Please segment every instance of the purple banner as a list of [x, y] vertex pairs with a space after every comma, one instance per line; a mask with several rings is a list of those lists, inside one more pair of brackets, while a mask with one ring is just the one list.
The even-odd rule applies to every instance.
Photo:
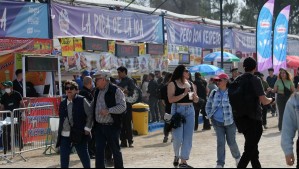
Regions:
[[0, 1], [0, 37], [5, 37], [28, 38], [49, 38], [48, 23], [48, 8], [47, 4], [39, 4], [22, 2], [6, 1]]
[[57, 3], [52, 3], [51, 9], [52, 13], [52, 17], [53, 29], [54, 37], [62, 37], [85, 36], [93, 36], [102, 38], [106, 39], [121, 40], [126, 40], [136, 42], [163, 43], [163, 34], [162, 17], [144, 14], [125, 11], [119, 11], [107, 10], [102, 8], [96, 7], [86, 7], [70, 6]]
[[276, 74], [279, 73], [279, 69], [282, 68], [286, 69], [287, 67], [287, 45], [288, 37], [289, 21], [290, 9], [290, 5], [286, 7], [281, 11], [276, 20], [276, 22], [274, 30], [274, 42], [273, 55], [274, 63], [273, 61], [274, 69]]
[[255, 53], [256, 51], [256, 35], [252, 33], [248, 33], [236, 30], [233, 30], [233, 39], [234, 49], [238, 51], [250, 53]]
[[[214, 27], [203, 25], [192, 23], [184, 22], [180, 22], [167, 19], [166, 18], [167, 35], [167, 39], [169, 44], [172, 44], [186, 46], [193, 46], [208, 49], [220, 48], [221, 46], [221, 42], [220, 27]], [[224, 31], [224, 48], [226, 48], [231, 49], [233, 45], [232, 44], [232, 34], [231, 36], [232, 31], [227, 29], [225, 30]]]
[[257, 30], [257, 50], [258, 66], [258, 70], [261, 71], [268, 70], [266, 69], [272, 68], [272, 29], [273, 19], [274, 1], [276, 0], [269, 0], [263, 7], [261, 11], [258, 19]]

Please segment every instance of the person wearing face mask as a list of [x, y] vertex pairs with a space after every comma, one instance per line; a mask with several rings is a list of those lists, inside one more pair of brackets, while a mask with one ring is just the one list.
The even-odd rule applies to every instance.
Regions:
[[[23, 100], [21, 94], [18, 92], [13, 90], [13, 82], [9, 81], [7, 81], [2, 83], [5, 89], [5, 94], [2, 96], [0, 104], [0, 110], [11, 111], [12, 111], [19, 108], [24, 107]], [[3, 117], [3, 119], [10, 118], [16, 118], [18, 119], [18, 123], [15, 126], [15, 138], [19, 140], [20, 145], [19, 146], [20, 152], [23, 147], [23, 143], [21, 135], [22, 117], [22, 115], [20, 111], [16, 111], [14, 115], [14, 117], [9, 117], [12, 115], [8, 114], [4, 114]], [[4, 154], [11, 149], [11, 147], [10, 142], [11, 144], [10, 128], [6, 128], [8, 129], [3, 129], [4, 133], [3, 132], [4, 148]], [[9, 127], [11, 126], [6, 126]]]

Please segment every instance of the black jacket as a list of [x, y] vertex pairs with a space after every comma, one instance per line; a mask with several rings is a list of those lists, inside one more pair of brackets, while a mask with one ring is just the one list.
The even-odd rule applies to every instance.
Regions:
[[92, 91], [84, 86], [82, 90], [80, 91], [79, 95], [80, 95], [86, 98], [89, 103], [91, 103], [94, 99], [94, 95], [93, 97]]

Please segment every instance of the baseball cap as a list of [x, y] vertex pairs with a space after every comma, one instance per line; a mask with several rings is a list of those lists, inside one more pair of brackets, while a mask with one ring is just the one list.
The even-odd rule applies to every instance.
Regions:
[[3, 82], [2, 85], [5, 87], [13, 87], [13, 83], [10, 81], [5, 81], [7, 82]]
[[218, 80], [225, 79], [229, 80], [229, 76], [228, 75], [223, 73], [224, 74], [221, 74], [214, 78], [214, 80]]
[[112, 76], [111, 72], [107, 70], [101, 70], [97, 72], [91, 77], [95, 78], [99, 76], [102, 76], [106, 78], [106, 79], [110, 79]]
[[90, 76], [90, 72], [86, 70], [82, 72], [82, 75], [85, 76]]
[[245, 69], [245, 71], [252, 71], [257, 67], [257, 63], [256, 60], [250, 57], [248, 59], [247, 57], [244, 61], [243, 66]]

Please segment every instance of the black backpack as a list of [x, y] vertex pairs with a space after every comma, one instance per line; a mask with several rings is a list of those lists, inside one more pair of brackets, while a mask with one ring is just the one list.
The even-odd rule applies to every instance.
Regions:
[[257, 111], [258, 98], [256, 97], [254, 87], [252, 83], [252, 78], [255, 76], [251, 74], [245, 74], [241, 76], [240, 76], [233, 82], [229, 85], [228, 91], [231, 107], [232, 105], [233, 114], [235, 118], [242, 118], [247, 117], [255, 119]]

